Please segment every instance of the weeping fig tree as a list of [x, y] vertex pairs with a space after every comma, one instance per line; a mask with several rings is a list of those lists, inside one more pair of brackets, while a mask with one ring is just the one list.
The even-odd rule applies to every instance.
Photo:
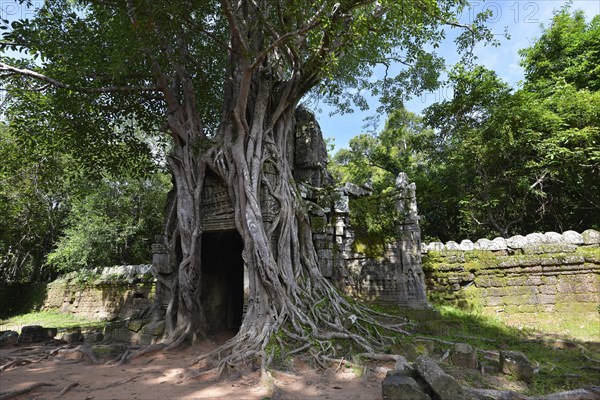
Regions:
[[[215, 174], [228, 186], [230, 200], [235, 209], [235, 226], [243, 241], [243, 260], [249, 276], [249, 304], [238, 333], [218, 350], [224, 362], [230, 364], [265, 354], [265, 348], [276, 331], [298, 351], [337, 338], [351, 341], [369, 353], [385, 340], [372, 317], [342, 297], [320, 272], [307, 215], [293, 177], [286, 149], [296, 106], [308, 96], [322, 97], [346, 110], [351, 104], [366, 105], [361, 93], [368, 89], [392, 107], [419, 90], [434, 90], [444, 61], [433, 51], [446, 36], [445, 29], [457, 29], [456, 46], [468, 56], [475, 42], [493, 38], [482, 22], [487, 15], [480, 15], [466, 26], [457, 21], [467, 2], [463, 0], [341, 0], [203, 0], [181, 1], [109, 0], [87, 1], [52, 0], [45, 2], [32, 19], [10, 21], [3, 36], [0, 76], [15, 102], [32, 94], [45, 100], [28, 103], [32, 114], [46, 113], [65, 145], [94, 142], [108, 147], [128, 132], [113, 127], [132, 124], [168, 137], [173, 144], [168, 159], [175, 189], [174, 205], [166, 225], [170, 245], [178, 256], [177, 276], [165, 317], [168, 347], [204, 337], [207, 327], [201, 301], [201, 255], [203, 187], [207, 173]], [[263, 189], [276, 199], [276, 219], [266, 227], [260, 204]], [[342, 323], [342, 316], [349, 313], [358, 316], [351, 328]], [[389, 73], [395, 64], [404, 66], [396, 75]], [[274, 178], [265, 180], [264, 169], [268, 166]], [[328, 355], [327, 346], [319, 349], [319, 357]], [[325, 306], [315, 308], [315, 299], [321, 300]]]

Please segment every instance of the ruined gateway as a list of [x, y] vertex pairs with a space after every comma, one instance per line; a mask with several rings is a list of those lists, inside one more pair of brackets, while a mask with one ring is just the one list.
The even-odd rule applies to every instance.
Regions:
[[[372, 302], [394, 304], [411, 309], [429, 309], [421, 264], [421, 242], [416, 203], [414, 183], [410, 183], [406, 174], [400, 173], [396, 180], [396, 209], [402, 217], [397, 223], [397, 241], [387, 244], [381, 257], [374, 258], [358, 252], [353, 245], [355, 236], [349, 218], [349, 199], [370, 195], [370, 190], [350, 184], [338, 189], [332, 187], [333, 181], [327, 169], [327, 150], [320, 128], [313, 114], [300, 106], [295, 113], [295, 140], [288, 141], [294, 145], [287, 150], [292, 154], [294, 174], [309, 211], [314, 241], [322, 273], [343, 292], [356, 298]], [[202, 301], [210, 332], [235, 331], [239, 328], [248, 300], [248, 277], [242, 258], [243, 244], [234, 224], [234, 211], [227, 188], [215, 175], [207, 174], [203, 195], [205, 202], [202, 209], [203, 226], [202, 243]], [[164, 315], [170, 295], [169, 287], [176, 274], [175, 256], [170, 254], [158, 235], [153, 248], [153, 273], [157, 278], [155, 313]], [[264, 223], [269, 224], [274, 220], [275, 200], [270, 193], [263, 191], [261, 201]], [[269, 170], [265, 168], [266, 179], [270, 179]]]

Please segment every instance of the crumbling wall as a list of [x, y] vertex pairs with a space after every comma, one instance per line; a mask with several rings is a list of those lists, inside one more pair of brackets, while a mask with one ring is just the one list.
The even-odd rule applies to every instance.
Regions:
[[154, 291], [155, 285], [154, 278], [150, 273], [150, 265], [138, 265], [134, 266], [121, 266], [106, 268], [96, 271], [81, 271], [68, 274], [48, 284], [43, 310], [56, 309], [64, 312], [95, 319], [129, 318], [134, 314], [152, 305], [154, 301]]
[[491, 312], [505, 312], [510, 313], [595, 311], [600, 303], [600, 232], [588, 230], [580, 234], [571, 230], [561, 234], [553, 232], [537, 233], [509, 238], [481, 239], [474, 243], [466, 240], [462, 242], [432, 243], [423, 246], [423, 267], [430, 296], [433, 301], [451, 302], [466, 308], [477, 308]]
[[294, 175], [307, 206], [313, 232], [313, 241], [316, 249], [321, 272], [345, 293], [360, 299], [381, 303], [388, 303], [410, 308], [428, 308], [420, 255], [421, 242], [418, 221], [415, 184], [410, 182], [406, 174], [402, 173], [397, 177], [395, 197], [396, 210], [401, 217], [397, 222], [396, 231], [396, 239], [385, 243], [382, 253], [375, 256], [364, 252], [355, 245], [355, 232], [350, 221], [350, 200], [371, 195], [371, 190], [367, 187], [361, 187], [348, 183], [340, 188], [334, 188], [332, 180], [326, 168], [327, 164], [326, 146], [319, 126], [313, 114], [300, 107], [296, 113], [296, 121], [293, 152], [294, 156]]

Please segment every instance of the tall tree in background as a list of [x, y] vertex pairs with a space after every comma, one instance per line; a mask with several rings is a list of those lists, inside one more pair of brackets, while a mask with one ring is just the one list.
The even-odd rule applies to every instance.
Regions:
[[[338, 179], [360, 184], [371, 181], [377, 194], [393, 188], [393, 176], [400, 170], [406, 171], [417, 184], [423, 234], [427, 240], [455, 240], [538, 231], [598, 228], [600, 224], [600, 150], [599, 121], [600, 109], [598, 79], [600, 60], [600, 17], [596, 16], [587, 24], [582, 11], [572, 12], [568, 6], [555, 12], [552, 22], [532, 46], [520, 52], [526, 75], [523, 87], [515, 91], [494, 72], [481, 66], [456, 65], [449, 73], [448, 84], [453, 94], [451, 99], [434, 104], [425, 110], [425, 122], [401, 109], [391, 114], [383, 130], [376, 134], [362, 134], [350, 140], [350, 149], [342, 149], [334, 156], [332, 165]], [[376, 222], [386, 219], [384, 214], [368, 217]]]
[[457, 201], [460, 212], [459, 235], [474, 236], [499, 234], [503, 236], [534, 231], [597, 228], [600, 224], [600, 199], [598, 195], [600, 178], [600, 93], [598, 89], [600, 17], [596, 16], [589, 24], [581, 11], [571, 13], [568, 6], [557, 11], [551, 24], [531, 47], [521, 51], [526, 74], [523, 88], [514, 92], [494, 72], [481, 67], [470, 69], [458, 65], [449, 76], [454, 98], [433, 105], [426, 110], [426, 121], [439, 131], [439, 143], [445, 158], [441, 161], [455, 178]]
[[41, 280], [48, 279], [50, 274], [43, 267], [46, 255], [51, 249], [64, 226], [64, 219], [69, 207], [65, 203], [68, 196], [62, 176], [64, 178], [65, 159], [49, 157], [45, 154], [20, 142], [6, 124], [0, 123], [0, 207], [0, 281]]
[[[103, 267], [116, 264], [147, 263], [151, 256], [151, 241], [155, 233], [160, 231], [162, 225], [164, 202], [170, 183], [147, 153], [142, 162], [120, 161], [122, 154], [116, 153], [112, 168], [103, 167], [95, 155], [82, 155], [66, 148], [54, 146], [41, 129], [37, 135], [16, 135], [18, 129], [11, 118], [7, 124], [0, 124], [0, 198], [0, 282], [24, 282], [47, 281], [59, 273], [75, 269]], [[87, 167], [76, 161], [80, 158], [96, 161]]]
[[[444, 35], [443, 26], [461, 27], [455, 17], [467, 3], [461, 0], [404, 2], [390, 1], [244, 1], [146, 2], [142, 1], [106, 2], [70, 2], [57, 0], [46, 3], [33, 20], [13, 22], [13, 31], [5, 36], [5, 47], [25, 51], [41, 59], [39, 66], [27, 59], [13, 60], [3, 58], [0, 68], [3, 77], [11, 80], [16, 96], [23, 90], [46, 91], [53, 99], [47, 113], [66, 129], [66, 137], [78, 142], [90, 115], [96, 130], [83, 143], [114, 142], [114, 125], [125, 126], [130, 120], [150, 130], [159, 126], [174, 143], [168, 161], [176, 189], [173, 220], [167, 223], [169, 244], [180, 257], [177, 278], [165, 319], [170, 347], [205, 335], [206, 325], [200, 300], [202, 223], [200, 215], [205, 174], [209, 169], [226, 183], [235, 212], [235, 222], [244, 244], [243, 256], [250, 283], [248, 308], [237, 336], [226, 343], [220, 351], [229, 365], [262, 354], [274, 333], [280, 330], [292, 345], [300, 350], [334, 338], [348, 339], [370, 352], [382, 339], [381, 333], [372, 333], [373, 320], [339, 295], [320, 273], [308, 219], [294, 182], [287, 150], [297, 103], [310, 92], [337, 95], [348, 87], [375, 88], [384, 98], [401, 100], [417, 90], [435, 88], [442, 60], [424, 48], [435, 48]], [[477, 40], [492, 37], [480, 24], [480, 18], [457, 38], [459, 50], [465, 50]], [[373, 66], [398, 61], [408, 66], [396, 77], [389, 77], [375, 84], [370, 81]], [[264, 191], [276, 199], [277, 217], [270, 226], [263, 223], [260, 201]], [[341, 323], [342, 315], [358, 314], [358, 321], [350, 328]], [[313, 299], [321, 299], [317, 308]]]

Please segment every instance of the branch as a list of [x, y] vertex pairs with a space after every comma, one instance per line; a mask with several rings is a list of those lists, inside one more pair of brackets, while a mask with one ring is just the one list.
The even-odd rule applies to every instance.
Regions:
[[530, 185], [529, 189], [534, 189], [534, 188], [542, 183], [544, 183], [543, 182], [545, 178], [548, 173], [548, 171], [544, 171], [544, 172], [540, 178], [535, 182], [531, 185]]
[[248, 46], [243, 36], [238, 23], [236, 19], [231, 5], [228, 0], [219, 0], [222, 6], [226, 17], [230, 25], [231, 30], [233, 38], [237, 41], [242, 49], [242, 53], [246, 53], [248, 50]]
[[4, 63], [0, 62], [0, 71], [4, 71], [26, 77], [32, 78], [51, 85], [58, 88], [86, 93], [104, 93], [121, 92], [125, 93], [134, 92], [150, 92], [159, 91], [159, 88], [155, 86], [111, 86], [95, 88], [89, 88], [70, 85], [52, 78], [29, 69], [22, 69], [14, 67]]

